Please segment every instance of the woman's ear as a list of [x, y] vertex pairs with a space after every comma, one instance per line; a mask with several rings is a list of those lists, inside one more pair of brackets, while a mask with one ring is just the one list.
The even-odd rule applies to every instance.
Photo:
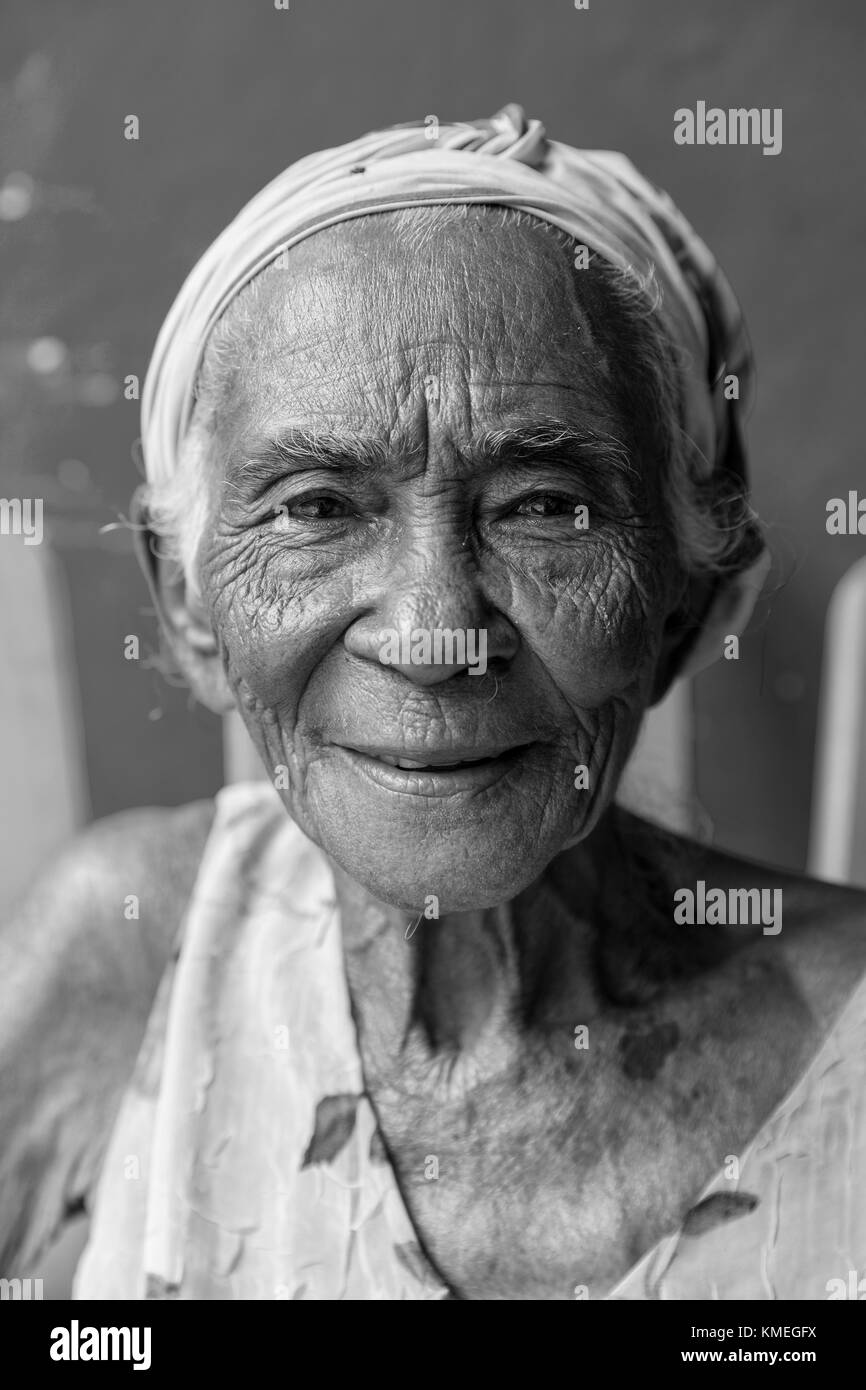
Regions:
[[[655, 705], [662, 699], [675, 679], [692, 676], [711, 665], [723, 655], [726, 639], [744, 633], [771, 566], [769, 550], [764, 550], [746, 570], [716, 579], [691, 579], [680, 605], [667, 620], [650, 703]], [[703, 614], [698, 622], [694, 614]]]
[[189, 584], [180, 564], [164, 555], [159, 535], [152, 529], [147, 501], [147, 487], [141, 486], [136, 490], [131, 503], [134, 542], [138, 560], [146, 579], [166, 639], [181, 670], [197, 699], [215, 714], [225, 714], [236, 707], [224, 670], [220, 648], [204, 606]]

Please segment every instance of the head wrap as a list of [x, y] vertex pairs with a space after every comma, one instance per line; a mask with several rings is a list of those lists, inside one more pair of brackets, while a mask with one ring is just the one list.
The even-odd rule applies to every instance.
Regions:
[[[612, 264], [644, 276], [653, 272], [662, 294], [659, 311], [680, 354], [683, 426], [696, 448], [696, 466], [705, 477], [721, 467], [745, 479], [745, 461], [739, 412], [752, 395], [754, 365], [739, 304], [712, 254], [668, 196], [645, 179], [622, 153], [582, 150], [548, 139], [539, 120], [527, 120], [520, 106], [511, 103], [489, 120], [440, 124], [434, 119], [374, 132], [342, 146], [310, 155], [290, 166], [256, 195], [203, 254], [183, 285], [158, 335], [142, 394], [142, 442], [148, 483], [163, 484], [176, 469], [180, 447], [193, 409], [196, 378], [210, 332], [231, 301], [253, 277], [297, 243], [327, 227], [365, 215], [402, 208], [462, 203], [508, 207], [526, 212], [560, 228]], [[724, 398], [725, 377], [737, 376], [739, 399]]]

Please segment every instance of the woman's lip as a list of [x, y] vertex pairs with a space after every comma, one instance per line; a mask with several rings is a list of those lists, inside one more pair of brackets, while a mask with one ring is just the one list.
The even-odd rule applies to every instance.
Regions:
[[387, 762], [413, 762], [417, 768], [448, 766], [465, 762], [475, 762], [499, 757], [516, 750], [517, 746], [489, 745], [453, 745], [446, 749], [435, 750], [423, 749], [414, 750], [403, 747], [386, 745], [346, 745], [342, 746], [363, 756]]
[[[485, 790], [501, 780], [517, 763], [531, 745], [527, 744], [493, 753], [482, 753], [476, 748], [464, 755], [475, 760], [456, 768], [433, 765], [417, 769], [394, 767], [369, 750], [362, 751], [352, 747], [339, 745], [340, 750], [362, 774], [386, 790], [403, 794], [438, 797]], [[448, 750], [447, 755], [443, 753], [436, 755], [442, 763], [459, 761], [458, 750]], [[434, 754], [420, 754], [433, 764]], [[408, 757], [404, 751], [399, 756]]]

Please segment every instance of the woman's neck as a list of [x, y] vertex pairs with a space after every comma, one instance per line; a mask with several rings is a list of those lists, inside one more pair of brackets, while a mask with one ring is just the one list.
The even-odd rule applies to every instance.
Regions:
[[385, 904], [338, 869], [334, 869], [348, 980], [368, 1080], [385, 1078], [394, 1070], [416, 1069], [427, 1085], [440, 1073], [451, 1088], [461, 1075], [474, 1085], [485, 1076], [500, 1074], [525, 1047], [527, 1031], [562, 1027], [572, 1031], [596, 1015], [605, 1002], [598, 975], [600, 860], [612, 854], [612, 828], [605, 820], [589, 840], [559, 856], [537, 880], [512, 901], [488, 908], [426, 916], [421, 908], [413, 914]]

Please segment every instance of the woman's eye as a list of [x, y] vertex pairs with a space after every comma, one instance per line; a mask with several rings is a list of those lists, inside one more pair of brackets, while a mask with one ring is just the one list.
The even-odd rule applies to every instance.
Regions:
[[349, 505], [345, 499], [325, 494], [315, 494], [278, 505], [274, 510], [278, 520], [292, 518], [303, 520], [328, 520], [342, 518], [348, 515], [350, 511]]
[[513, 508], [512, 514], [526, 516], [543, 517], [569, 515], [575, 512], [575, 504], [573, 499], [554, 493], [539, 493], [525, 498]]

